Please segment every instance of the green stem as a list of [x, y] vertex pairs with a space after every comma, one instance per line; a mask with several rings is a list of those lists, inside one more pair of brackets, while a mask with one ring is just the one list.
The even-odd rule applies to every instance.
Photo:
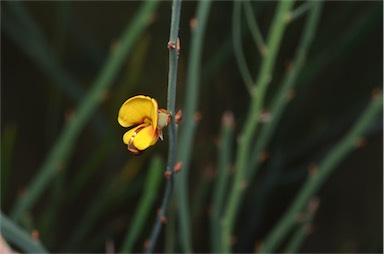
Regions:
[[279, 222], [275, 226], [267, 237], [263, 246], [260, 252], [267, 253], [274, 252], [287, 234], [297, 222], [297, 216], [302, 210], [308, 202], [316, 193], [334, 170], [335, 170], [337, 165], [356, 147], [356, 142], [360, 136], [362, 136], [369, 125], [370, 125], [382, 108], [383, 103], [382, 98], [382, 94], [375, 97], [367, 107], [353, 127], [341, 141], [329, 153], [329, 154], [317, 168], [315, 173], [310, 175], [302, 187], [295, 199]]
[[160, 158], [154, 157], [151, 162], [144, 187], [144, 191], [136, 210], [132, 218], [132, 223], [129, 229], [126, 234], [123, 246], [120, 252], [123, 253], [132, 253], [132, 249], [141, 231], [144, 227], [146, 221], [149, 214], [159, 188], [161, 182], [162, 176], [161, 178], [163, 164]]
[[15, 224], [1, 212], [0, 211], [1, 231], [1, 235], [3, 235], [5, 239], [6, 239], [22, 250], [28, 253], [47, 253], [47, 250], [42, 246], [40, 242], [31, 238], [30, 234], [29, 234], [20, 228]]
[[243, 3], [246, 19], [256, 46], [261, 54], [262, 56], [266, 50], [266, 46], [258, 25], [257, 24], [256, 20], [250, 0], [245, 0], [247, 1], [243, 1]]
[[[204, 66], [202, 75], [201, 79], [201, 83], [205, 83], [213, 77], [222, 66], [223, 63], [227, 61], [231, 57], [234, 52], [233, 51], [233, 38], [232, 34], [230, 34], [227, 39], [223, 40], [220, 45], [215, 52], [215, 53], [207, 62]], [[243, 31], [243, 28], [241, 34], [242, 38], [245, 38], [249, 32], [248, 30]]]
[[290, 68], [285, 75], [282, 82], [281, 88], [274, 97], [271, 104], [270, 113], [272, 117], [270, 121], [265, 123], [252, 150], [248, 170], [249, 178], [251, 179], [256, 175], [260, 161], [259, 156], [260, 154], [267, 144], [272, 136], [278, 124], [285, 107], [289, 101], [288, 98], [288, 94], [297, 83], [296, 81], [305, 63], [308, 50], [312, 43], [320, 16], [323, 1], [317, 1], [311, 6], [313, 7], [310, 13], [301, 38], [300, 43], [297, 49], [294, 60]]
[[230, 252], [231, 248], [231, 235], [243, 192], [244, 192], [246, 181], [246, 174], [247, 164], [249, 160], [249, 152], [253, 137], [256, 130], [261, 110], [263, 105], [265, 92], [268, 84], [271, 78], [273, 69], [280, 44], [286, 25], [286, 16], [294, 2], [290, 1], [280, 1], [278, 5], [267, 42], [268, 48], [262, 62], [261, 69], [256, 84], [250, 108], [247, 119], [238, 142], [238, 149], [236, 158], [235, 179], [230, 194], [228, 203], [225, 210], [223, 221], [222, 238], [223, 252]]
[[232, 18], [232, 33], [233, 47], [238, 67], [239, 67], [240, 73], [244, 82], [245, 86], [251, 94], [253, 83], [253, 79], [248, 67], [247, 64], [244, 54], [242, 44], [241, 37], [242, 39], [241, 32], [241, 25], [240, 27], [241, 19], [241, 1], [234, 1], [233, 13]]
[[176, 182], [177, 192], [178, 218], [180, 227], [180, 233], [181, 245], [184, 252], [192, 253], [191, 237], [190, 214], [187, 191], [188, 189], [188, 176], [192, 151], [192, 143], [194, 138], [196, 125], [195, 118], [195, 114], [197, 110], [197, 106], [200, 80], [201, 64], [201, 58], [203, 46], [203, 39], [211, 3], [209, 0], [200, 1], [197, 8], [197, 27], [192, 30], [192, 37], [191, 48], [188, 65], [185, 96], [185, 107], [183, 115], [183, 130], [179, 144], [179, 151], [178, 160], [182, 162], [182, 170], [178, 176], [178, 181]]
[[305, 217], [303, 222], [299, 226], [289, 242], [285, 250], [285, 253], [298, 253], [298, 251], [300, 247], [303, 243], [306, 238], [310, 233], [311, 226], [313, 221], [313, 219], [317, 211], [318, 203], [319, 203], [318, 199], [315, 199], [311, 201], [310, 200], [307, 211], [304, 215]]
[[211, 231], [211, 241], [212, 247], [211, 251], [215, 253], [220, 253], [221, 243], [220, 235], [221, 229], [221, 224], [220, 222], [226, 193], [226, 189], [228, 188], [229, 173], [229, 169], [231, 161], [232, 148], [233, 144], [234, 118], [232, 112], [226, 112], [223, 116], [222, 120], [222, 124], [220, 138], [220, 144], [218, 154], [218, 164], [216, 173], [217, 177], [213, 192], [213, 198], [210, 229]]
[[174, 168], [176, 155], [177, 135], [176, 131], [175, 114], [176, 90], [178, 62], [178, 36], [181, 8], [181, 0], [173, 0], [172, 7], [172, 12], [170, 34], [168, 45], [169, 51], [169, 66], [168, 81], [167, 104], [167, 110], [171, 113], [172, 117], [169, 127], [169, 146], [168, 153], [167, 172], [169, 172], [169, 178], [167, 182], [160, 210], [157, 218], [153, 226], [146, 253], [152, 253], [155, 247], [162, 224], [162, 220], [166, 215], [166, 211], [173, 192], [174, 180]]
[[309, 1], [302, 3], [300, 6], [293, 10], [291, 12], [289, 15], [289, 21], [291, 22], [296, 19], [302, 16], [307, 11], [310, 9], [311, 9], [312, 5], [316, 4], [319, 1]]
[[83, 100], [71, 121], [69, 121], [44, 163], [27, 189], [26, 193], [18, 200], [12, 212], [12, 218], [17, 220], [27, 210], [33, 205], [50, 182], [58, 170], [62, 169], [81, 130], [96, 108], [102, 101], [103, 96], [112, 83], [130, 50], [149, 23], [150, 17], [159, 1], [146, 1], [143, 5], [130, 25], [129, 24], [124, 32], [119, 45], [112, 50], [106, 62], [105, 66], [96, 80], [87, 97]]

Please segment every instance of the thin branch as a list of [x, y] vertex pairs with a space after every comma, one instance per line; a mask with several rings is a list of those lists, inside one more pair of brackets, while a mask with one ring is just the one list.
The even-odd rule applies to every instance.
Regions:
[[165, 192], [164, 193], [162, 204], [158, 214], [158, 216], [152, 230], [148, 244], [146, 249], [146, 253], [152, 253], [155, 247], [161, 227], [164, 222], [168, 206], [174, 187], [174, 168], [176, 156], [176, 148], [177, 142], [175, 117], [176, 88], [177, 80], [178, 58], [178, 35], [180, 19], [181, 5], [181, 0], [173, 0], [172, 7], [172, 12], [170, 34], [168, 45], [169, 51], [169, 66], [168, 81], [167, 104], [167, 110], [172, 114], [172, 118], [168, 128], [169, 134], [169, 145], [168, 156], [167, 171], [169, 174]]
[[319, 1], [308, 1], [302, 4], [298, 7], [296, 9], [292, 10], [288, 16], [289, 23], [296, 19], [302, 16], [306, 12], [311, 9], [312, 6], [318, 2]]
[[243, 1], [243, 5], [247, 22], [251, 32], [252, 36], [257, 47], [261, 55], [264, 55], [266, 48], [265, 42], [258, 26], [255, 18], [250, 0], [245, 0], [247, 1]]
[[197, 26], [192, 28], [191, 49], [188, 64], [185, 101], [183, 119], [186, 119], [183, 123], [183, 131], [180, 138], [178, 160], [182, 162], [183, 168], [179, 175], [176, 183], [177, 189], [178, 221], [179, 219], [180, 230], [179, 234], [182, 250], [188, 253], [192, 253], [192, 243], [189, 208], [188, 199], [188, 177], [193, 143], [196, 127], [196, 121], [195, 116], [197, 109], [199, 94], [199, 88], [201, 81], [201, 61], [203, 46], [204, 34], [210, 8], [211, 1], [205, 0], [199, 2], [196, 13]]
[[256, 83], [255, 90], [252, 94], [252, 100], [250, 109], [248, 113], [247, 119], [242, 130], [241, 135], [238, 140], [238, 147], [236, 157], [235, 176], [232, 188], [229, 194], [229, 200], [226, 207], [223, 219], [222, 230], [222, 248], [221, 252], [231, 252], [231, 236], [243, 194], [245, 189], [247, 164], [248, 164], [252, 140], [259, 122], [259, 117], [264, 101], [268, 83], [270, 81], [282, 37], [286, 27], [286, 15], [290, 10], [294, 2], [289, 0], [279, 2], [269, 34], [266, 54], [262, 62], [260, 72]]
[[249, 93], [251, 93], [253, 84], [253, 79], [249, 69], [244, 55], [242, 43], [241, 38], [242, 38], [241, 33], [241, 25], [240, 27], [241, 19], [241, 2], [239, 1], [234, 1], [233, 13], [232, 18], [232, 37], [235, 55], [238, 67], [240, 71], [241, 76], [247, 89]]
[[357, 141], [376, 118], [382, 109], [383, 101], [382, 92], [375, 92], [372, 100], [365, 110], [357, 120], [352, 128], [339, 143], [339, 144], [330, 151], [328, 156], [324, 159], [320, 165], [316, 166], [312, 173], [308, 177], [295, 199], [279, 222], [275, 226], [267, 237], [260, 252], [265, 253], [273, 253], [283, 240], [287, 234], [297, 222], [297, 216], [304, 208], [308, 202], [319, 190], [330, 175], [337, 169], [337, 165], [352, 151], [357, 148]]
[[[24, 251], [28, 253], [48, 253], [44, 246], [39, 241], [34, 239], [26, 232], [17, 225], [0, 211], [1, 227], [1, 235], [3, 235], [6, 240], [12, 243], [19, 248]], [[1, 245], [0, 248], [1, 250]]]
[[220, 253], [221, 243], [220, 233], [221, 231], [221, 225], [220, 221], [223, 213], [223, 205], [225, 200], [228, 187], [229, 178], [230, 174], [230, 164], [233, 156], [232, 155], [233, 151], [232, 150], [234, 138], [233, 137], [235, 124], [234, 121], [234, 117], [232, 112], [227, 112], [223, 114], [222, 120], [220, 136], [220, 141], [218, 149], [218, 164], [216, 172], [217, 176], [213, 188], [213, 197], [212, 202], [211, 223], [210, 227], [211, 235], [211, 243], [212, 249], [210, 250], [214, 253]]
[[308, 16], [304, 30], [303, 30], [300, 42], [296, 50], [295, 56], [290, 68], [286, 72], [279, 90], [273, 98], [270, 108], [271, 121], [265, 123], [256, 142], [251, 151], [252, 156], [250, 159], [248, 168], [249, 178], [252, 179], [257, 173], [259, 164], [261, 161], [259, 156], [270, 140], [277, 126], [286, 106], [289, 102], [288, 98], [289, 92], [298, 84], [297, 80], [306, 62], [307, 53], [313, 41], [320, 17], [323, 1], [316, 1], [316, 2]]
[[162, 160], [158, 157], [154, 157], [151, 161], [144, 186], [144, 190], [131, 221], [131, 225], [127, 231], [120, 253], [132, 253], [132, 249], [145, 225], [149, 215], [155, 199], [160, 188], [162, 169], [164, 164]]
[[303, 220], [301, 223], [294, 233], [286, 247], [285, 252], [286, 253], [298, 253], [299, 250], [305, 240], [311, 233], [313, 220], [318, 209], [319, 203], [319, 199], [317, 198], [313, 198], [309, 203], [306, 212], [302, 214], [304, 218], [301, 219]]

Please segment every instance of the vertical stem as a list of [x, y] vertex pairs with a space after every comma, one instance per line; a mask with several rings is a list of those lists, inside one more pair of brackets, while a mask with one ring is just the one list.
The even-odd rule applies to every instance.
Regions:
[[152, 253], [154, 249], [161, 229], [162, 221], [165, 217], [168, 204], [172, 195], [174, 183], [174, 169], [176, 154], [176, 146], [177, 142], [175, 117], [176, 88], [177, 80], [178, 58], [178, 50], [177, 46], [178, 42], [178, 35], [180, 19], [181, 5], [181, 0], [173, 0], [172, 7], [172, 12], [170, 34], [168, 47], [169, 49], [169, 66], [168, 81], [167, 104], [167, 110], [172, 114], [172, 118], [168, 128], [169, 132], [169, 145], [168, 156], [167, 171], [170, 173], [164, 194], [162, 204], [157, 218], [152, 230], [146, 253]]
[[[178, 62], [178, 52], [177, 48], [169, 47], [169, 65], [168, 82], [167, 105], [167, 109], [172, 115], [175, 111], [176, 91], [177, 76]], [[177, 45], [180, 19], [181, 5], [181, 0], [173, 0], [172, 9], [171, 25], [170, 32], [169, 42], [174, 43], [174, 45]], [[171, 125], [175, 125], [174, 118], [172, 118], [173, 121]]]
[[252, 6], [250, 0], [243, 1], [243, 5], [247, 22], [256, 46], [261, 54], [262, 55], [264, 54], [265, 48], [266, 46], [260, 30], [258, 25], [257, 24], [256, 19], [254, 15]]
[[163, 167], [163, 161], [158, 157], [154, 157], [151, 161], [145, 182], [144, 190], [131, 221], [131, 225], [127, 231], [120, 253], [132, 253], [132, 249], [140, 234], [144, 226], [149, 215], [155, 199], [160, 188], [161, 178], [161, 170]]
[[238, 149], [236, 159], [235, 177], [231, 191], [229, 195], [229, 200], [225, 210], [222, 227], [222, 251], [227, 253], [231, 251], [231, 234], [233, 230], [234, 224], [243, 193], [246, 185], [246, 171], [251, 143], [258, 124], [259, 117], [262, 107], [267, 86], [270, 80], [283, 33], [287, 24], [286, 20], [286, 16], [293, 4], [293, 1], [279, 1], [277, 8], [268, 38], [266, 54], [263, 60], [254, 91], [250, 109], [238, 143]]
[[288, 102], [287, 97], [288, 92], [298, 84], [297, 79], [302, 69], [306, 62], [307, 53], [314, 38], [318, 22], [319, 22], [323, 1], [317, 1], [312, 4], [312, 8], [307, 19], [305, 27], [301, 37], [300, 43], [297, 47], [294, 60], [290, 69], [286, 73], [280, 86], [281, 87], [276, 93], [269, 108], [271, 116], [273, 116], [271, 120], [263, 125], [257, 140], [251, 150], [252, 157], [250, 159], [248, 165], [248, 170], [249, 178], [251, 179], [256, 175], [260, 161], [259, 159], [259, 155], [265, 148], [277, 127], [280, 119]]
[[221, 230], [221, 223], [220, 223], [223, 211], [223, 204], [225, 200], [226, 192], [228, 186], [229, 176], [229, 167], [231, 162], [233, 141], [234, 125], [234, 117], [232, 112], [225, 112], [222, 118], [222, 123], [220, 137], [220, 142], [218, 154], [218, 164], [216, 172], [216, 179], [213, 190], [212, 210], [211, 215], [210, 222], [211, 240], [210, 238], [211, 246], [211, 252], [216, 253], [220, 252], [221, 242], [220, 234]]
[[183, 117], [183, 130], [179, 144], [179, 151], [178, 160], [182, 161], [183, 166], [182, 170], [178, 175], [178, 181], [176, 182], [177, 190], [178, 219], [180, 224], [180, 237], [182, 249], [185, 252], [192, 252], [190, 218], [187, 189], [188, 191], [188, 178], [189, 168], [192, 151], [192, 147], [196, 124], [195, 119], [195, 115], [197, 108], [200, 81], [201, 59], [202, 54], [204, 33], [207, 21], [211, 3], [211, 1], [203, 0], [198, 3], [196, 18], [197, 16], [197, 27], [193, 28], [192, 33], [192, 38], [190, 55], [188, 65], [186, 86], [185, 105]]
[[243, 79], [245, 85], [248, 91], [251, 93], [253, 85], [253, 79], [247, 64], [244, 53], [242, 45], [241, 36], [241, 4], [243, 4], [239, 1], [234, 1], [233, 11], [232, 18], [232, 33], [233, 47], [238, 67], [241, 75]]

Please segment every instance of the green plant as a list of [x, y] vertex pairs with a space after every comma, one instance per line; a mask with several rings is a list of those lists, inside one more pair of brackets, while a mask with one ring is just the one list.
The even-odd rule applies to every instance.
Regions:
[[[227, 252], [357, 252], [382, 252], [382, 208], [382, 91], [382, 58], [382, 14], [380, 2], [274, 1], [187, 1], [175, 0], [171, 2], [157, 1], [132, 2], [1, 2], [2, 63], [1, 180], [1, 235], [15, 252], [171, 252]], [[154, 132], [150, 134], [150, 145], [140, 152], [126, 147], [135, 139], [121, 141], [122, 131], [116, 120], [121, 103], [128, 98], [140, 98], [145, 93], [151, 103], [150, 118], [145, 112], [139, 115], [133, 138], [150, 123]], [[156, 138], [165, 122], [155, 122], [158, 106], [165, 105], [173, 117], [162, 142]]]

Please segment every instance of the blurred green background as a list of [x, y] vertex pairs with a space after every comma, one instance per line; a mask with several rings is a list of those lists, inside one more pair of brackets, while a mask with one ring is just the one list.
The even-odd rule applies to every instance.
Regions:
[[[85, 100], [105, 63], [110, 49], [118, 46], [121, 34], [137, 13], [143, 2], [15, 2], [1, 1], [1, 211], [9, 217], [17, 200], [27, 192], [29, 185], [51, 151], [67, 123], [76, 116], [78, 105]], [[168, 42], [172, 2], [162, 1], [156, 7], [115, 77], [111, 81], [95, 111], [82, 128], [65, 160], [61, 161], [47, 187], [32, 206], [18, 218], [17, 223], [28, 232], [38, 229], [41, 242], [50, 252], [104, 252], [112, 246], [119, 251], [144, 191], [151, 161], [161, 170], [158, 190], [150, 205], [150, 213], [133, 247], [134, 251], [140, 252], [149, 236], [162, 196], [164, 181], [162, 174], [167, 157], [167, 138], [139, 156], [130, 155], [122, 141], [124, 130], [117, 124], [117, 112], [122, 103], [132, 95], [145, 94], [157, 99], [159, 106], [165, 108], [168, 70]], [[233, 251], [238, 252], [252, 252], [257, 244], [261, 242], [283, 214], [304, 181], [309, 165], [320, 162], [354, 123], [369, 101], [373, 90], [382, 88], [383, 62], [383, 1], [325, 1], [318, 27], [305, 64], [298, 77], [293, 99], [288, 105], [268, 146], [269, 159], [261, 164], [261, 170], [256, 180], [251, 182], [235, 226], [236, 242]], [[190, 199], [193, 248], [194, 252], [210, 252], [210, 238], [206, 226], [209, 222], [212, 187], [215, 179], [221, 119], [224, 112], [232, 111], [235, 118], [234, 140], [239, 133], [247, 115], [250, 99], [237, 65], [232, 44], [232, 21], [233, 1], [213, 1], [210, 11], [203, 46], [198, 110], [202, 115], [193, 143], [188, 191]], [[314, 218], [312, 230], [299, 251], [308, 252], [382, 252], [383, 226], [383, 175], [382, 116], [372, 123], [366, 133], [365, 145], [349, 154], [337, 168], [319, 192], [320, 206]], [[305, 22], [306, 12], [289, 24], [282, 40], [272, 79], [267, 91], [266, 106], [270, 103], [295, 52]], [[191, 39], [190, 22], [195, 16], [197, 2], [185, 1], [182, 6], [180, 29], [181, 51], [178, 74], [177, 107], [183, 110], [185, 98], [185, 87]], [[255, 77], [260, 65], [260, 56], [254, 44], [243, 14], [241, 25], [243, 49], [251, 73]], [[251, 5], [262, 34], [266, 38], [276, 7], [276, 2], [251, 1]], [[172, 250], [181, 251], [176, 226], [175, 236], [163, 229], [156, 251]], [[169, 216], [175, 216], [178, 207], [172, 203]], [[178, 224], [170, 220], [166, 227], [173, 227]], [[294, 9], [304, 3], [297, 2]]]

